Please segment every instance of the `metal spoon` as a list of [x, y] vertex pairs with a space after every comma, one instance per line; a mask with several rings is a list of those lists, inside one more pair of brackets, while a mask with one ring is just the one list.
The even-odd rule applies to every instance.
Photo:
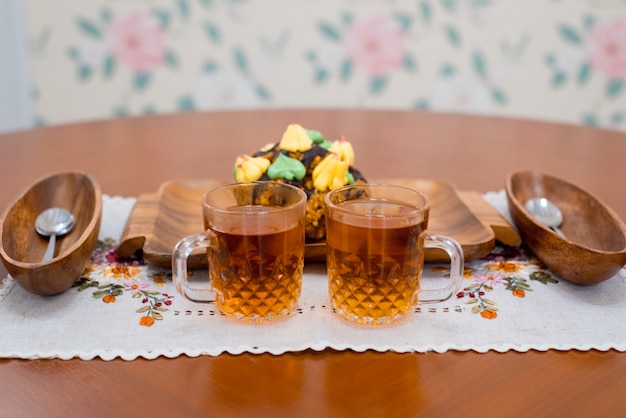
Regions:
[[74, 217], [70, 212], [62, 208], [50, 208], [43, 211], [37, 218], [35, 223], [35, 227], [38, 233], [43, 236], [49, 236], [50, 238], [48, 246], [43, 258], [42, 263], [53, 258], [56, 242], [56, 236], [61, 236], [66, 234], [74, 227]]
[[563, 223], [563, 216], [561, 211], [554, 203], [543, 197], [529, 199], [525, 204], [525, 208], [535, 219], [551, 229], [556, 233], [562, 237], [565, 237], [564, 233], [558, 228]]

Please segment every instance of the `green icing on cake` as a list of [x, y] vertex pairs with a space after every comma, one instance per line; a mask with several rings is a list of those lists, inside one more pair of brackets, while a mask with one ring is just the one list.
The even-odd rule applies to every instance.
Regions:
[[302, 162], [296, 159], [287, 156], [281, 153], [280, 152], [276, 160], [268, 167], [267, 173], [268, 177], [273, 180], [279, 179], [294, 180], [294, 179], [301, 180], [306, 176], [306, 168]]

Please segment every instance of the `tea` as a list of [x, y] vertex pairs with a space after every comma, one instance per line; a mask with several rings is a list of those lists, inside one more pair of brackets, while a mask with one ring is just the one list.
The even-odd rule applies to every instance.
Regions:
[[423, 261], [423, 234], [428, 220], [412, 206], [399, 202], [369, 198], [341, 202], [336, 205], [341, 210], [326, 218], [327, 236], [327, 264], [329, 279], [329, 293], [332, 306], [342, 315], [357, 322], [368, 324], [383, 324], [395, 321], [416, 304]]
[[[275, 182], [243, 182], [220, 186], [204, 194], [202, 204], [204, 231], [182, 238], [175, 246], [172, 258], [172, 278], [178, 292], [191, 302], [206, 303], [216, 302], [220, 312], [237, 319], [252, 322], [269, 321], [286, 315], [296, 306], [301, 293], [304, 257], [305, 219], [307, 196], [302, 190], [287, 184]], [[192, 252], [205, 247], [207, 254], [210, 287], [205, 286], [199, 287], [189, 283], [187, 270], [188, 258]]]
[[291, 221], [277, 208], [265, 206], [241, 206], [228, 209], [225, 213], [234, 212], [268, 212], [266, 222], [260, 223], [253, 217], [242, 216], [238, 217], [227, 216], [213, 220], [210, 227], [216, 235], [217, 244], [208, 251], [210, 278], [217, 295], [217, 303], [220, 310], [226, 314], [252, 321], [272, 319], [288, 313], [296, 304], [301, 292], [304, 249], [304, 231], [302, 223], [296, 219]]

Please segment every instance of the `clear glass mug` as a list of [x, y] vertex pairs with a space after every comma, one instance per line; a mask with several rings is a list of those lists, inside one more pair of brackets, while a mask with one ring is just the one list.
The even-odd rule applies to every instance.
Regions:
[[[454, 239], [430, 233], [427, 229], [430, 210], [430, 200], [420, 192], [400, 186], [379, 184], [348, 185], [330, 192], [325, 197], [328, 285], [331, 305], [339, 315], [350, 321], [368, 325], [379, 325], [392, 323], [400, 319], [417, 304], [439, 302], [450, 298], [459, 289], [463, 277], [464, 263], [462, 248]], [[450, 258], [451, 270], [450, 279], [442, 289], [425, 290], [420, 288], [420, 279], [424, 268], [424, 248], [439, 248], [447, 252]]]
[[[175, 247], [173, 252], [172, 267], [173, 282], [181, 295], [194, 302], [215, 302], [222, 313], [237, 319], [252, 322], [268, 321], [285, 316], [295, 308], [301, 294], [305, 244], [305, 217], [307, 196], [303, 191], [291, 185], [275, 182], [246, 182], [221, 186], [206, 193], [202, 200], [202, 211], [205, 231], [183, 238]], [[190, 254], [198, 248], [205, 248], [207, 253], [210, 289], [191, 286], [188, 280], [187, 261]]]

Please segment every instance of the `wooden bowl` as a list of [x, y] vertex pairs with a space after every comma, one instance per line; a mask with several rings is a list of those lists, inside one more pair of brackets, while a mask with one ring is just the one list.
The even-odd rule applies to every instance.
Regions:
[[[14, 200], [4, 212], [0, 224], [0, 257], [11, 277], [27, 291], [41, 295], [51, 295], [60, 293], [70, 288], [82, 273], [97, 243], [102, 211], [101, 187], [88, 175], [80, 172], [64, 172], [40, 179]], [[51, 207], [60, 207], [68, 210], [75, 216], [75, 226], [66, 236], [57, 237], [55, 257], [45, 262], [41, 262], [48, 244], [48, 238], [40, 236], [35, 229], [35, 220], [42, 211]]]
[[[532, 171], [522, 171], [510, 174], [506, 183], [506, 191], [510, 213], [524, 241], [540, 260], [554, 273], [567, 280], [580, 285], [590, 285], [612, 278], [626, 263], [626, 228], [620, 218], [608, 207], [590, 193], [575, 185], [553, 176]], [[566, 238], [561, 237], [551, 229], [538, 222], [525, 210], [524, 205], [527, 200], [534, 197], [545, 197], [557, 205], [563, 213], [563, 222], [560, 228]]]

